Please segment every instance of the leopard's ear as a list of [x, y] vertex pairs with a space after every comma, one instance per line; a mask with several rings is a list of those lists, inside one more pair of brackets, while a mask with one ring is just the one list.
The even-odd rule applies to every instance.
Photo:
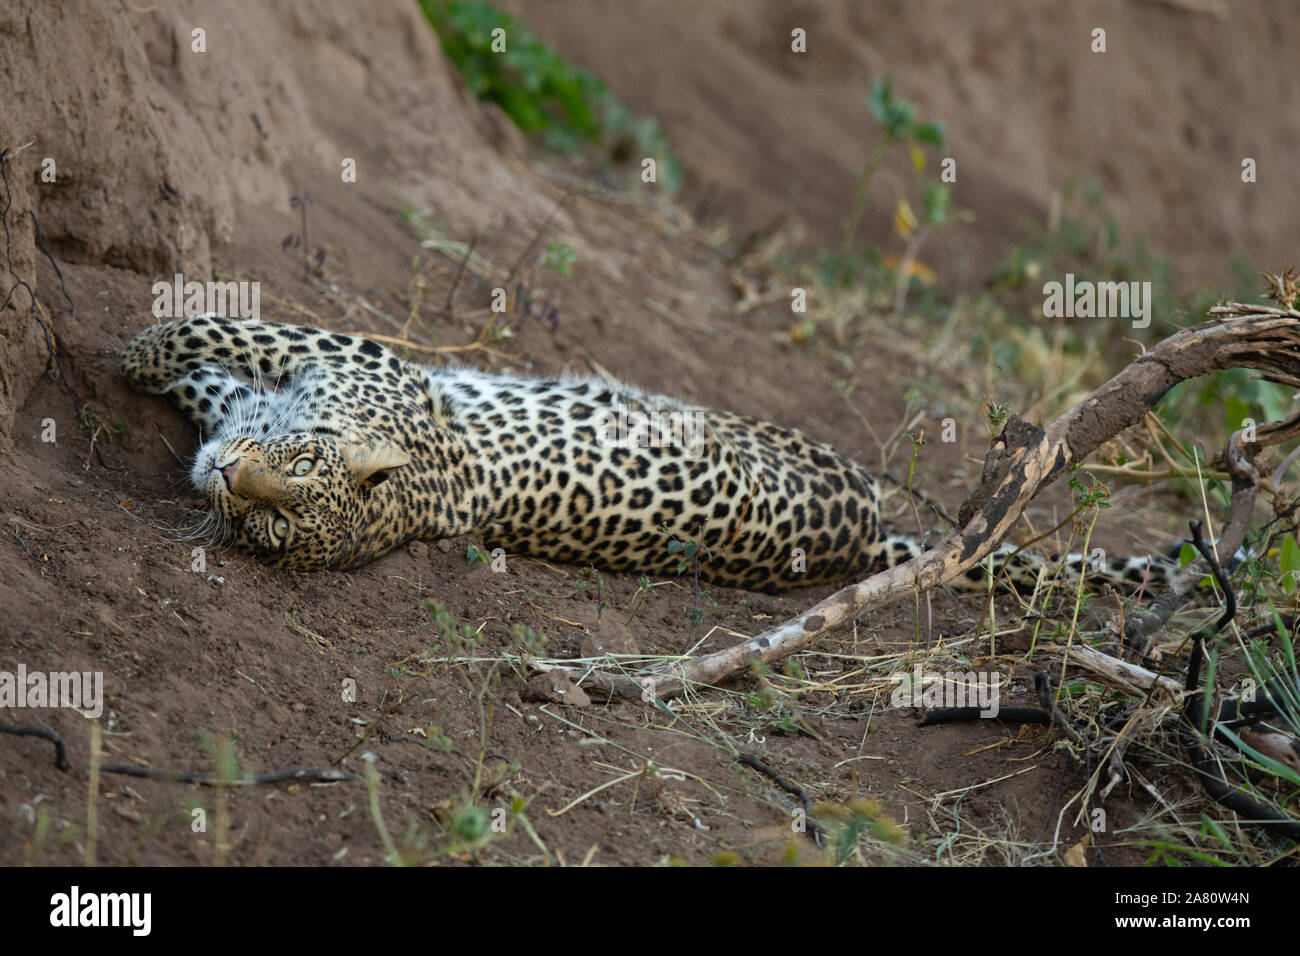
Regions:
[[359, 489], [366, 492], [387, 480], [394, 469], [407, 465], [410, 461], [409, 455], [395, 444], [385, 442], [376, 444], [362, 443], [346, 443], [341, 448]]

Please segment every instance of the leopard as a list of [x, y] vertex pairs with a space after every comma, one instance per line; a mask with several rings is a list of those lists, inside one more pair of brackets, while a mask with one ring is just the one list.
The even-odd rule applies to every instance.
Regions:
[[[345, 570], [364, 565], [409, 543], [478, 535], [492, 554], [514, 554], [647, 576], [680, 574], [686, 554], [703, 582], [769, 593], [860, 578], [921, 555], [924, 540], [885, 528], [880, 481], [862, 465], [800, 431], [745, 415], [694, 405], [617, 381], [576, 376], [526, 378], [452, 363], [426, 364], [408, 359], [371, 337], [307, 326], [204, 314], [149, 325], [122, 351], [122, 373], [136, 391], [169, 397], [200, 433], [188, 480], [207, 504], [214, 534], [272, 567], [293, 571]], [[1068, 574], [1095, 573], [1107, 581], [1139, 585], [1168, 580], [1176, 566], [1164, 555], [1069, 555], [1059, 565]], [[1031, 587], [1047, 559], [1005, 544], [993, 552], [1013, 586]], [[951, 584], [970, 590], [987, 584], [988, 569], [975, 566]]]

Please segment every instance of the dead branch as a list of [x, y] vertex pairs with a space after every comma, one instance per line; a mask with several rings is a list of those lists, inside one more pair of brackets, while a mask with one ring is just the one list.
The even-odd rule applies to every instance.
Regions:
[[[1156, 686], [1168, 702], [1176, 704], [1185, 691], [1182, 684], [1173, 678], [1155, 673], [1138, 665], [1119, 660], [1087, 646], [1071, 646], [1068, 651], [1068, 661], [1087, 670], [1105, 682], [1127, 692], [1149, 691]], [[1241, 738], [1256, 750], [1284, 765], [1300, 771], [1300, 745], [1288, 734], [1271, 729], [1264, 728], [1255, 730], [1242, 730]], [[1266, 695], [1257, 708], [1237, 698], [1225, 700], [1220, 706], [1219, 721], [1223, 722], [1251, 712], [1272, 712], [1270, 697]]]
[[431, 355], [439, 355], [475, 351], [479, 351], [510, 361], [518, 358], [487, 345], [485, 337], [495, 318], [495, 314], [490, 314], [488, 320], [481, 329], [475, 341], [466, 345], [452, 346], [429, 346], [414, 342], [407, 338], [368, 332], [358, 332], [361, 336], [386, 345], [405, 348], [415, 352]]
[[[917, 558], [841, 589], [800, 615], [730, 648], [673, 665], [672, 671], [652, 671], [639, 678], [546, 665], [566, 672], [575, 680], [617, 697], [675, 696], [691, 684], [713, 684], [747, 667], [755, 659], [769, 664], [806, 649], [840, 624], [905, 596], [936, 587], [975, 565], [1005, 538], [1026, 506], [1040, 491], [1105, 442], [1141, 420], [1176, 383], [1218, 370], [1241, 367], [1257, 370], [1268, 380], [1300, 389], [1300, 310], [1231, 303], [1211, 310], [1212, 320], [1178, 332], [1136, 358], [1131, 364], [1044, 429], [1015, 418], [1008, 422], [987, 456], [981, 482], [959, 511], [960, 529]], [[1255, 435], [1260, 446], [1276, 444], [1300, 433], [1300, 415], [1286, 421], [1258, 427]]]
[[1077, 665], [1097, 676], [1110, 685], [1129, 693], [1139, 690], [1150, 692], [1154, 686], [1171, 702], [1176, 702], [1183, 690], [1181, 683], [1171, 677], [1159, 675], [1139, 666], [1108, 655], [1088, 645], [1072, 645], [1065, 651], [1068, 663]]

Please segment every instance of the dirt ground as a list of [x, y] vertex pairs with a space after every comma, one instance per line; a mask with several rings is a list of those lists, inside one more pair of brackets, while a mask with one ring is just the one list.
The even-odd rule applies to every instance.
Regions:
[[[153, 283], [177, 272], [260, 281], [263, 318], [396, 336], [411, 315], [411, 338], [432, 347], [467, 347], [480, 334], [490, 286], [469, 274], [456, 285], [457, 257], [421, 247], [410, 212], [505, 269], [525, 256], [542, 227], [578, 252], [572, 276], [538, 275], [530, 294], [558, 310], [556, 325], [516, 312], [507, 339], [437, 357], [519, 372], [609, 372], [651, 389], [793, 425], [875, 467], [915, 382], [955, 390], [959, 362], [919, 350], [899, 330], [883, 329], [845, 353], [790, 346], [788, 310], [778, 304], [738, 314], [727, 251], [661, 195], [632, 203], [576, 193], [553, 215], [565, 191], [459, 83], [413, 3], [282, 2], [253, 12], [236, 2], [162, 4], [147, 9], [15, 0], [0, 15], [0, 149], [30, 146], [7, 159], [5, 301], [0, 326], [0, 669], [104, 672], [103, 761], [178, 772], [214, 770], [221, 739], [232, 740], [240, 772], [338, 766], [361, 779], [219, 789], [107, 774], [89, 799], [90, 720], [63, 709], [17, 715], [63, 735], [72, 771], [59, 772], [45, 740], [0, 736], [0, 864], [83, 862], [94, 804], [96, 861], [106, 864], [381, 864], [386, 856], [365, 773], [389, 833], [415, 860], [626, 865], [827, 859], [790, 825], [796, 800], [734, 757], [750, 750], [821, 802], [867, 805], [882, 829], [863, 851], [868, 863], [1053, 863], [1086, 832], [1057, 803], [1085, 774], [1044, 729], [980, 724], [919, 728], [915, 712], [889, 707], [890, 683], [864, 677], [865, 664], [895, 654], [903, 670], [940, 640], [952, 653], [1001, 665], [971, 634], [984, 608], [948, 596], [867, 616], [799, 664], [815, 685], [782, 720], [761, 705], [768, 679], [750, 675], [664, 708], [597, 701], [583, 708], [535, 700], [517, 670], [500, 663], [516, 623], [546, 633], [548, 657], [587, 656], [591, 637], [653, 656], [717, 649], [801, 611], [832, 588], [769, 596], [715, 588], [699, 622], [689, 577], [656, 580], [645, 595], [635, 579], [510, 556], [503, 574], [465, 559], [470, 540], [417, 543], [355, 572], [304, 574], [267, 570], [237, 552], [213, 553], [194, 571], [192, 547], [165, 533], [202, 515], [184, 476], [196, 436], [165, 403], [126, 389], [116, 352], [152, 319]], [[612, 4], [532, 0], [514, 7], [538, 33], [602, 74], [633, 107], [661, 118], [688, 171], [683, 205], [740, 234], [791, 210], [815, 236], [837, 227], [867, 125], [860, 97], [870, 76], [893, 69], [906, 94], [970, 142], [970, 182], [959, 194], [982, 218], [935, 259], [956, 284], [982, 281], [1024, 217], [1043, 214], [1050, 190], [1084, 167], [1106, 180], [1126, 220], [1166, 240], [1184, 277], [1223, 268], [1234, 251], [1273, 266], [1294, 238], [1290, 168], [1241, 196], [1205, 188], [1209, 173], [1235, 178], [1242, 151], [1274, 166], [1294, 150], [1300, 116], [1264, 130], [1251, 120], [1294, 92], [1272, 76], [1254, 91], [1250, 115], [1230, 108], [1261, 45], [1290, 49], [1273, 8], [1256, 3], [1223, 18], [1170, 2], [1101, 6], [1117, 52], [1106, 68], [1064, 65], [1055, 50], [1066, 27], [1085, 35], [1092, 15], [1072, 6], [1064, 22], [1029, 2], [1000, 5], [992, 20], [954, 3], [933, 5], [928, 23], [914, 4]], [[974, 484], [988, 439], [982, 422], [964, 419], [955, 445], [927, 445], [917, 479], [952, 512]], [[1144, 517], [1103, 527], [1100, 540], [1116, 550], [1175, 532], [1180, 520], [1155, 509], [1149, 492], [1124, 488], [1117, 497]], [[1092, 862], [1139, 863], [1147, 853], [1120, 834], [1153, 810], [1136, 785], [1111, 796], [1112, 836]], [[438, 601], [482, 638], [471, 663], [443, 663], [427, 602]], [[465, 806], [513, 807], [508, 833], [472, 854]], [[322, 268], [309, 276], [283, 238], [302, 229], [289, 197], [310, 191], [309, 245], [326, 251]], [[830, 52], [794, 66], [780, 54], [792, 23], [806, 22]], [[1177, 36], [1179, 47], [1124, 60], [1122, 37]], [[1007, 664], [1014, 688], [1004, 706], [1030, 703], [1032, 674]], [[1060, 519], [1065, 498], [1046, 496], [1030, 513], [1040, 528]], [[1161, 791], [1195, 792], [1177, 768], [1157, 768]], [[919, 426], [936, 432], [945, 405], [930, 399]], [[1000, 655], [1027, 648], [1023, 628], [998, 645]], [[895, 493], [890, 515], [908, 524], [912, 513]], [[87, 409], [94, 447], [76, 418], [74, 400]], [[48, 354], [41, 320], [57, 335], [57, 363]], [[1080, 136], [1040, 137], [1047, 120]], [[357, 182], [340, 181], [344, 159], [357, 160]], [[885, 464], [905, 473], [906, 441]], [[220, 822], [195, 832], [194, 807]], [[192, 51], [193, 29], [206, 30], [207, 53]], [[44, 158], [56, 160], [57, 181], [42, 181]], [[54, 263], [37, 247], [32, 211]], [[1009, 107], [1008, 85], [1028, 99]]]

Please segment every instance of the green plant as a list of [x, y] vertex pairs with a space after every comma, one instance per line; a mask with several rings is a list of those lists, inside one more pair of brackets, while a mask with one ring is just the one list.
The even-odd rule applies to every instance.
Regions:
[[93, 409], [83, 408], [80, 412], [81, 423], [91, 434], [92, 444], [96, 441], [101, 439], [110, 445], [125, 434], [126, 426], [124, 421], [120, 420], [110, 424], [103, 420]]
[[695, 599], [690, 615], [691, 623], [700, 624], [706, 620], [709, 611], [716, 610], [719, 606], [716, 600], [712, 598], [710, 589], [701, 589], [697, 587], [694, 592]]
[[230, 835], [231, 828], [229, 798], [229, 792], [241, 774], [236, 745], [236, 738], [224, 733], [215, 735], [205, 729], [199, 729], [198, 734], [200, 744], [213, 760], [218, 777], [215, 787], [214, 837], [213, 842], [214, 851], [213, 864], [219, 866], [223, 865], [231, 848]]
[[674, 538], [667, 543], [669, 554], [679, 554], [683, 556], [678, 560], [676, 570], [679, 575], [683, 573], [694, 564], [698, 566], [698, 554], [700, 546], [697, 542], [681, 541]]
[[[915, 107], [906, 101], [894, 98], [891, 78], [886, 76], [872, 81], [866, 104], [879, 125], [880, 134], [859, 176], [855, 187], [850, 215], [845, 227], [840, 250], [840, 260], [848, 259], [854, 247], [857, 231], [866, 206], [866, 195], [886, 151], [897, 144], [907, 147], [913, 166], [919, 174], [925, 167], [925, 156], [921, 148], [922, 144], [941, 149], [944, 144], [944, 126], [940, 123], [918, 121]], [[934, 205], [947, 200], [935, 194], [929, 202]]]
[[541, 655], [549, 639], [544, 633], [522, 624], [514, 624], [511, 631], [511, 637], [512, 643], [519, 647], [522, 651], [536, 657]]
[[468, 624], [461, 624], [455, 614], [435, 599], [426, 599], [423, 604], [431, 619], [422, 626], [427, 628], [431, 627], [442, 641], [442, 645], [435, 644], [432, 649], [436, 651], [445, 649], [446, 655], [450, 660], [458, 657], [467, 658], [472, 657], [472, 651], [484, 644], [484, 638], [479, 630]]
[[572, 246], [567, 243], [555, 242], [548, 245], [544, 262], [544, 266], [562, 275], [571, 275], [571, 266], [577, 261], [577, 255]]
[[689, 569], [693, 570], [693, 605], [689, 616], [692, 623], [698, 624], [705, 620], [707, 613], [701, 606], [701, 598], [705, 601], [711, 609], [716, 610], [718, 605], [707, 589], [700, 590], [700, 554], [709, 555], [708, 549], [701, 540], [691, 541], [682, 541], [671, 535], [667, 547], [670, 555], [681, 555], [677, 563], [677, 573], [680, 575]]
[[[1291, 633], [1271, 601], [1268, 608], [1274, 632], [1268, 640], [1251, 639], [1238, 641], [1244, 655], [1247, 668], [1242, 681], [1246, 699], [1252, 701], [1266, 699], [1272, 702], [1277, 714], [1267, 722], [1293, 738], [1300, 733], [1300, 667]], [[1239, 722], [1220, 722], [1216, 730], [1229, 738], [1244, 756], [1247, 767], [1253, 763], [1290, 785], [1292, 796], [1300, 786], [1300, 772], [1254, 749], [1238, 736]], [[1207, 686], [1214, 679], [1211, 671], [1207, 676]]]
[[[1026, 223], [1024, 242], [1013, 248], [994, 278], [996, 289], [1008, 293], [1022, 291], [1024, 296], [1010, 296], [1036, 307], [1041, 305], [1043, 275], [1058, 278], [1069, 272], [1079, 281], [1102, 282], [1150, 281], [1152, 288], [1151, 314], [1153, 319], [1173, 317], [1180, 303], [1174, 294], [1171, 263], [1154, 251], [1140, 236], [1125, 242], [1116, 217], [1107, 204], [1103, 187], [1094, 179], [1075, 177], [1067, 181], [1055, 198], [1046, 224]], [[1163, 334], [1154, 320], [1148, 330], [1132, 329], [1133, 334], [1150, 339]]]
[[657, 121], [631, 113], [594, 75], [574, 67], [534, 35], [514, 16], [480, 0], [418, 0], [422, 11], [438, 35], [444, 51], [476, 98], [496, 103], [523, 133], [539, 138], [547, 148], [571, 154], [586, 146], [600, 146], [606, 162], [621, 165], [654, 156], [660, 182], [670, 194], [680, 186], [681, 170]]
[[[755, 660], [750, 667], [750, 672], [758, 684], [757, 689], [745, 695], [746, 704], [761, 718], [764, 732], [781, 736], [799, 734], [815, 737], [801, 722], [802, 714], [798, 705], [798, 694], [788, 692], [777, 687], [773, 680], [773, 673], [768, 665]], [[802, 676], [795, 677], [788, 664], [785, 676], [797, 681], [803, 679], [800, 667], [796, 672]]]
[[365, 776], [367, 792], [367, 805], [373, 822], [386, 852], [386, 858], [390, 865], [400, 867], [407, 866], [407, 859], [394, 842], [383, 818], [379, 800], [381, 781], [380, 775], [374, 765], [376, 757], [368, 751], [361, 756], [365, 764]]
[[836, 866], [845, 864], [853, 857], [861, 854], [860, 839], [864, 834], [887, 845], [900, 846], [906, 842], [905, 834], [899, 824], [885, 814], [878, 801], [869, 797], [863, 797], [846, 804], [826, 802], [816, 806], [817, 818], [827, 826], [828, 834], [827, 850]]
[[645, 576], [638, 578], [638, 589], [636, 599], [625, 623], [625, 626], [630, 624], [654, 585], [649, 578]]
[[1086, 488], [1079, 476], [1083, 465], [1075, 463], [1069, 466], [1067, 485], [1076, 499], [1076, 513], [1096, 509], [1100, 510], [1111, 506], [1108, 500], [1110, 491], [1109, 486], [1101, 482], [1090, 472], [1083, 472], [1090, 481]]
[[1284, 593], [1289, 594], [1295, 589], [1297, 582], [1297, 577], [1300, 573], [1300, 547], [1297, 543], [1294, 535], [1287, 535], [1283, 539], [1279, 554], [1279, 565], [1282, 573], [1281, 584]]
[[594, 566], [588, 566], [581, 571], [572, 586], [573, 590], [571, 596], [576, 598], [580, 594], [587, 592], [589, 585], [595, 584], [595, 596], [597, 604], [597, 625], [603, 612], [609, 605], [609, 601], [603, 597], [604, 581], [603, 577]]
[[984, 415], [988, 431], [988, 436], [990, 440], [994, 439], [1009, 419], [1012, 413], [1008, 403], [987, 403], [984, 408]]

